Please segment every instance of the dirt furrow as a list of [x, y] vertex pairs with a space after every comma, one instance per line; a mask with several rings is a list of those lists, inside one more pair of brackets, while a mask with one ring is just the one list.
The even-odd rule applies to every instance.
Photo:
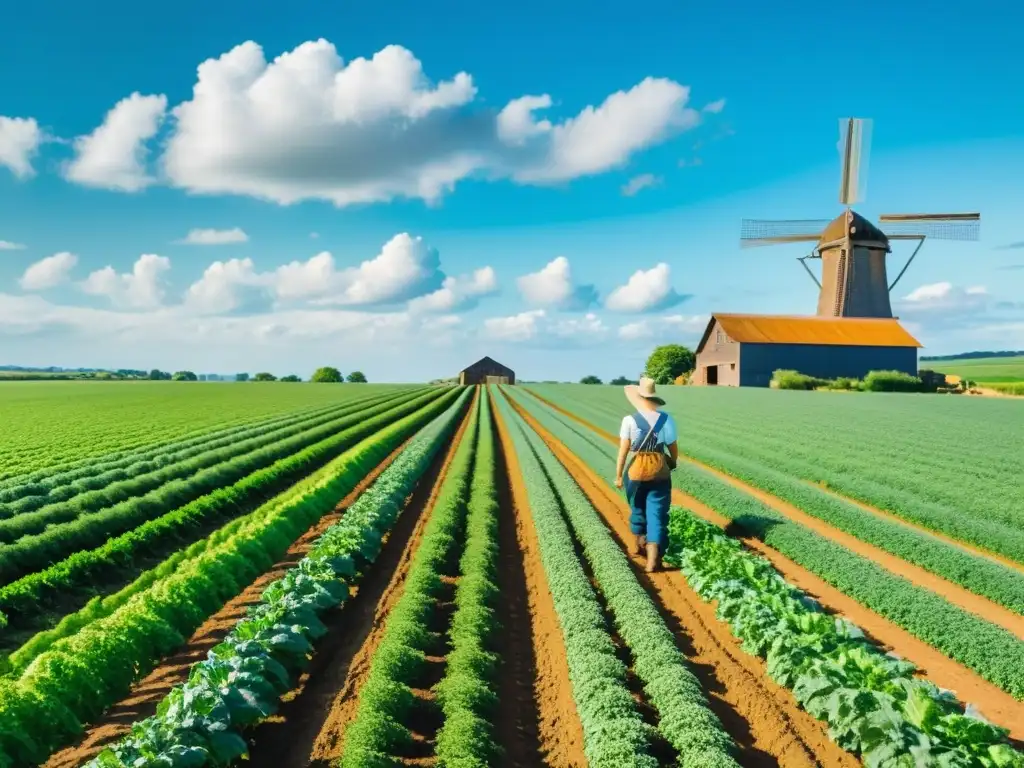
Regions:
[[[885, 650], [893, 652], [917, 665], [920, 674], [937, 685], [955, 692], [960, 700], [976, 705], [989, 720], [1009, 729], [1011, 738], [1018, 740], [1024, 739], [1024, 704], [895, 624], [868, 609], [798, 564], [754, 537], [737, 536], [730, 520], [679, 489], [672, 489], [673, 503], [726, 530], [750, 549], [765, 557], [786, 580], [819, 602], [828, 612], [846, 617], [867, 633], [875, 643]], [[582, 419], [559, 409], [563, 413], [600, 434], [605, 434]], [[597, 478], [601, 488], [611, 490], [603, 480]]]
[[[760, 660], [743, 652], [727, 625], [717, 620], [713, 608], [691, 590], [681, 573], [669, 571], [646, 575], [637, 559], [630, 557], [634, 572], [654, 600], [703, 687], [712, 708], [739, 747], [739, 762], [746, 766], [856, 766], [857, 760], [829, 740], [825, 726], [800, 709], [788, 691], [771, 681]], [[617, 538], [624, 551], [629, 554], [632, 537], [628, 525], [628, 508], [622, 498], [523, 410], [519, 412], [538, 433], [569, 472]]]
[[353, 489], [333, 511], [320, 519], [290, 547], [283, 558], [199, 627], [180, 651], [165, 660], [135, 686], [126, 698], [109, 709], [102, 719], [88, 728], [79, 742], [52, 755], [42, 768], [73, 768], [87, 762], [105, 747], [125, 736], [135, 722], [155, 714], [158, 704], [173, 688], [187, 679], [191, 666], [205, 658], [208, 650], [222, 641], [240, 619], [244, 618], [249, 607], [257, 603], [262, 592], [271, 583], [280, 578], [306, 555], [325, 530], [338, 521], [355, 501], [394, 460], [406, 445], [407, 441], [397, 448]]
[[[537, 738], [540, 754], [536, 760], [525, 763], [532, 766], [541, 765], [547, 768], [578, 768], [587, 764], [583, 746], [583, 733], [573, 696], [560, 625], [541, 562], [537, 534], [530, 515], [529, 500], [511, 438], [499, 412], [494, 409], [493, 414], [498, 429], [500, 454], [504, 465], [511, 509], [502, 507], [504, 537], [512, 538], [509, 528], [514, 529], [515, 540], [518, 544], [525, 581], [527, 615], [520, 614], [521, 630], [529, 632], [535, 671], [532, 688], [532, 707], [536, 712], [524, 718], [528, 726], [535, 717]], [[521, 699], [517, 706], [520, 713], [531, 710]]]
[[496, 649], [501, 659], [497, 691], [499, 700], [495, 726], [495, 737], [503, 751], [499, 768], [533, 768], [543, 764], [539, 731], [541, 715], [538, 699], [534, 695], [534, 681], [538, 679], [538, 660], [532, 637], [531, 597], [526, 560], [517, 532], [517, 512], [509, 479], [510, 473], [502, 442], [498, 441], [495, 452], [499, 508], [498, 529], [499, 540], [498, 583], [500, 598], [497, 607], [497, 618], [500, 624]]
[[[1024, 617], [1005, 607], [973, 593], [961, 586], [863, 541], [834, 527], [791, 504], [733, 476], [680, 453], [680, 459], [705, 471], [749, 495], [788, 519], [803, 526], [916, 585], [941, 596], [950, 603], [1005, 629], [1020, 639], [1024, 639]], [[537, 398], [553, 409], [599, 433], [611, 441], [618, 441], [613, 436], [531, 392]]]
[[381, 553], [344, 607], [324, 617], [329, 633], [318, 641], [311, 665], [301, 677], [297, 688], [288, 694], [278, 713], [254, 729], [251, 736], [250, 763], [255, 768], [286, 768], [311, 765], [328, 766], [339, 756], [344, 730], [355, 715], [359, 689], [367, 677], [373, 655], [382, 638], [387, 616], [402, 594], [408, 571], [460, 440], [470, 424], [471, 407], [465, 411], [458, 429], [448, 447], [439, 452], [411, 495], [391, 532], [385, 537]]

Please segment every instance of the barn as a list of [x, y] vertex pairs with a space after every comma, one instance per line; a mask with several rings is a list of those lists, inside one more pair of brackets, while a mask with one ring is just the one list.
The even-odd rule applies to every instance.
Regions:
[[749, 315], [743, 314], [713, 314], [696, 351], [695, 384], [727, 386], [769, 386], [774, 370], [794, 370], [814, 377], [832, 379], [841, 377], [862, 378], [871, 370], [895, 370], [917, 376], [917, 350], [922, 346], [893, 318]]
[[505, 384], [515, 384], [515, 372], [489, 357], [484, 357], [460, 372], [459, 381], [460, 385], [470, 385], [494, 383]]

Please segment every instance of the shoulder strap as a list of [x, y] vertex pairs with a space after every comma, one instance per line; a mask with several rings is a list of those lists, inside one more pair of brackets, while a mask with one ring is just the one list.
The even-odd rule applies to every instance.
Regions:
[[650, 424], [643, 415], [638, 412], [633, 417], [639, 429], [642, 436], [634, 445], [634, 451], [654, 450], [658, 444], [657, 439], [657, 435], [667, 419], [666, 413], [660, 412], [654, 425]]

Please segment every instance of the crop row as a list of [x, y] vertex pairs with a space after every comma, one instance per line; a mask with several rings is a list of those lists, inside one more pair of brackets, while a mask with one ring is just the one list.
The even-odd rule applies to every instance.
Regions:
[[867, 765], [883, 768], [907, 765], [910, 759], [918, 764], [953, 766], [1024, 766], [1024, 757], [1005, 742], [1007, 731], [962, 713], [953, 695], [914, 675], [914, 665], [877, 650], [849, 621], [824, 614], [800, 592], [785, 582], [766, 560], [748, 552], [716, 527], [675, 506], [670, 513], [670, 546], [665, 560], [679, 565], [689, 584], [706, 602], [717, 601], [717, 616], [729, 625], [745, 651], [765, 659], [770, 677], [791, 690], [803, 708], [828, 724], [830, 737], [844, 748], [859, 755]]
[[287, 575], [269, 585], [249, 614], [236, 625], [223, 642], [208, 652], [206, 659], [193, 665], [187, 682], [174, 688], [161, 704], [156, 715], [133, 725], [130, 736], [103, 751], [87, 765], [91, 768], [117, 768], [179, 760], [195, 768], [211, 763], [225, 765], [248, 752], [244, 728], [276, 711], [280, 695], [291, 689], [315, 642], [325, 631], [320, 616], [344, 603], [380, 553], [382, 542], [403, 510], [404, 502], [444, 444], [450, 440], [471, 393], [466, 389], [460, 398], [412, 439], [397, 458], [318, 541]]
[[[737, 764], [731, 755], [734, 744], [709, 706], [699, 681], [690, 671], [669, 630], [651, 599], [632, 571], [626, 556], [573, 478], [535, 432], [527, 427], [518, 415], [513, 418], [514, 426], [526, 440], [516, 452], [522, 462], [526, 452], [532, 450], [533, 459], [527, 456], [523, 466], [536, 468], [538, 459], [553, 495], [546, 498], [547, 512], [537, 503], [533, 514], [550, 517], [563, 547], [572, 545], [569, 527], [555, 525], [563, 510], [613, 616], [618, 633], [634, 657], [634, 669], [649, 700], [659, 715], [658, 731], [679, 754], [680, 766], [718, 766], [736, 768]], [[534, 483], [541, 477], [534, 471]]]
[[123, 454], [111, 459], [100, 457], [84, 466], [51, 474], [33, 481], [17, 483], [10, 482], [0, 490], [0, 519], [33, 511], [50, 504], [67, 501], [86, 492], [101, 489], [121, 480], [130, 480], [205, 453], [241, 442], [271, 434], [280, 429], [307, 424], [316, 424], [351, 410], [374, 399], [384, 399], [381, 395], [348, 400], [328, 407], [299, 413], [294, 413], [218, 431], [133, 453]]
[[459, 393], [451, 391], [388, 425], [378, 427], [370, 436], [329, 463], [326, 467], [253, 512], [219, 546], [208, 549], [144, 591], [134, 594], [113, 612], [85, 626], [72, 636], [60, 639], [32, 661], [17, 680], [0, 679], [0, 717], [6, 728], [0, 732], [0, 749], [20, 764], [16, 756], [45, 756], [81, 732], [83, 723], [93, 720], [128, 691], [133, 682], [151, 670], [158, 660], [175, 650], [211, 615], [273, 564], [310, 525], [332, 509], [361, 479], [409, 436], [449, 406]]
[[364, 408], [364, 403], [347, 405], [333, 412], [255, 432], [241, 440], [230, 439], [192, 450], [175, 462], [158, 467], [139, 467], [139, 472], [126, 476], [123, 470], [115, 470], [94, 480], [100, 483], [96, 488], [82, 489], [76, 485], [60, 487], [53, 494], [24, 497], [10, 504], [3, 505], [6, 519], [0, 519], [0, 544], [35, 534], [49, 527], [140, 497], [157, 488], [164, 489], [173, 481], [193, 477], [205, 469], [214, 467], [297, 435], [323, 435], [340, 422], [349, 424], [352, 416]]
[[[221, 385], [197, 385], [134, 383], [53, 382], [5, 385], [0, 406], [0, 421], [5, 427], [5, 450], [0, 456], [0, 480], [22, 477], [42, 471], [80, 466], [92, 458], [107, 457], [113, 452], [131, 451], [179, 439], [214, 427], [251, 423], [279, 413], [293, 411], [313, 405], [336, 403], [356, 392], [337, 388], [306, 387], [298, 388]], [[371, 385], [358, 390], [397, 391], [398, 387]]]
[[[691, 457], [770, 493], [834, 527], [1019, 613], [1024, 613], [1024, 574], [992, 560], [875, 514], [802, 481], [784, 471], [790, 462], [789, 456], [778, 452], [764, 452], [755, 459], [749, 458], [751, 452], [732, 447], [728, 452], [700, 445], [692, 439], [683, 451]], [[970, 535], [962, 525], [973, 531], [988, 526], [992, 533], [984, 542], [1007, 554], [1024, 552], [1024, 535], [1018, 530], [1009, 531], [1002, 524], [970, 522], [963, 514], [949, 511], [941, 528], [951, 532], [960, 532], [962, 538], [981, 543]], [[755, 434], [747, 441], [753, 446], [761, 438]]]
[[499, 658], [493, 651], [499, 627], [494, 608], [501, 598], [497, 583], [498, 559], [498, 514], [495, 440], [489, 395], [481, 398], [479, 433], [466, 524], [465, 545], [459, 565], [460, 575], [454, 599], [455, 609], [448, 635], [450, 644], [444, 677], [436, 689], [444, 721], [436, 737], [435, 755], [440, 768], [493, 765], [500, 752], [494, 738], [493, 725], [497, 704], [496, 681]]
[[468, 505], [473, 479], [480, 411], [476, 409], [474, 422], [458, 446], [409, 569], [402, 596], [387, 617], [383, 637], [373, 657], [367, 678], [360, 692], [355, 717], [346, 732], [342, 756], [339, 764], [341, 768], [365, 768], [390, 764], [413, 744], [413, 735], [407, 724], [417, 703], [412, 686], [422, 679], [427, 666], [427, 653], [443, 653], [444, 636], [430, 629], [437, 612], [437, 603], [447, 587], [442, 577], [456, 571], [460, 544], [465, 533]]
[[[157, 489], [65, 523], [50, 526], [42, 533], [23, 537], [15, 542], [0, 546], [0, 582], [8, 583], [74, 553], [101, 545], [104, 541], [190, 503], [219, 496], [222, 503], [239, 507], [253, 497], [230, 492], [234, 484], [260, 470], [266, 470], [275, 478], [281, 476], [277, 462], [290, 462], [293, 455], [305, 455], [306, 449], [314, 447], [313, 453], [326, 460], [346, 446], [342, 436], [352, 437], [364, 434], [367, 422], [379, 414], [392, 412], [392, 418], [404, 409], [413, 408], [436, 396], [436, 391], [417, 396], [405, 396], [374, 405], [311, 430], [226, 460], [220, 464], [168, 483]], [[260, 486], [254, 484], [246, 490], [253, 491]]]
[[[132, 566], [145, 555], [161, 555], [169, 548], [227, 519], [236, 518], [320, 467], [346, 449], [397, 419], [415, 411], [438, 395], [435, 391], [375, 415], [368, 411], [362, 422], [249, 475], [233, 485], [222, 488], [114, 538], [92, 550], [81, 550], [47, 568], [22, 578], [0, 589], [0, 617], [8, 616], [12, 625], [31, 626], [41, 608], [66, 596], [73, 591], [94, 588], [96, 584], [109, 582], [115, 574], [133, 571]], [[114, 609], [139, 589], [154, 575], [150, 572], [139, 577], [133, 585], [108, 599], [94, 601], [79, 613], [92, 619]], [[54, 638], [76, 631], [81, 622], [78, 617], [70, 617], [68, 621], [25, 644], [32, 650], [48, 646]], [[26, 653], [19, 651], [11, 656], [16, 665], [26, 661]], [[171, 560], [184, 561], [180, 554], [171, 556]]]
[[[682, 461], [673, 474], [673, 485], [734, 522], [738, 531], [756, 537], [865, 606], [966, 666], [1018, 699], [1024, 699], [1024, 644], [1009, 632], [953, 605], [937, 594], [916, 586], [778, 513], [735, 487], [688, 463]], [[568, 425], [560, 415], [530, 397], [516, 394], [517, 400], [574, 452], [605, 476], [613, 461], [614, 447], [593, 432], [591, 440], [581, 436], [580, 431], [590, 431], [579, 425]]]

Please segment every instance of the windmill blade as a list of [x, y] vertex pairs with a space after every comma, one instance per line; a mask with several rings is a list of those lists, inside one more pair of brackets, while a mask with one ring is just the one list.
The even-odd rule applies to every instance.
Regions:
[[741, 223], [741, 246], [745, 248], [784, 243], [807, 242], [815, 242], [820, 239], [821, 233], [828, 224], [829, 220], [768, 220], [744, 219]]
[[980, 221], [980, 213], [955, 213], [917, 214], [884, 214], [879, 217], [880, 227], [890, 239], [915, 239], [922, 236], [933, 239], [965, 241], [975, 241], [979, 239]]
[[845, 118], [840, 121], [840, 137], [839, 146], [841, 161], [841, 179], [839, 200], [842, 205], [850, 206], [865, 200], [867, 192], [867, 175], [872, 129], [872, 120], [860, 118]]

